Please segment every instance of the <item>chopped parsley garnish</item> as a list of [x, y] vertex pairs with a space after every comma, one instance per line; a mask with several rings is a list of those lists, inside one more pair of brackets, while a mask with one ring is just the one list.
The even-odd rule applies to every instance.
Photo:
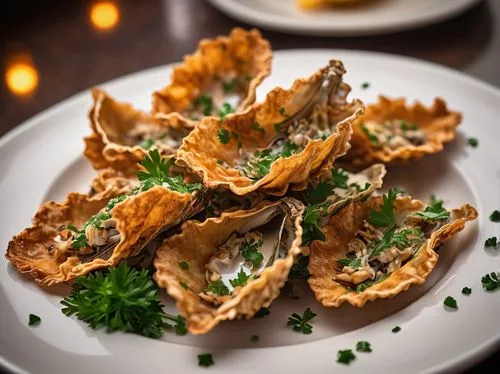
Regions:
[[169, 171], [173, 162], [173, 158], [166, 159], [165, 157], [161, 157], [157, 149], [149, 151], [148, 155], [139, 163], [147, 170], [145, 171], [138, 171], [137, 176], [142, 185], [141, 187], [141, 191], [145, 191], [155, 186], [161, 186], [180, 193], [191, 193], [197, 190], [200, 190], [204, 187], [199, 183], [185, 183], [182, 175], [173, 176], [169, 176]]
[[330, 182], [321, 182], [312, 188], [313, 189], [308, 190], [304, 197], [305, 201], [310, 204], [315, 204], [320, 203], [326, 200], [330, 195], [331, 197], [333, 188]]
[[204, 353], [206, 354], [202, 354], [198, 355], [198, 365], [201, 367], [208, 367], [214, 365], [214, 362], [212, 354], [208, 353]]
[[148, 150], [153, 146], [155, 142], [154, 139], [148, 138], [146, 139], [144, 139], [140, 142], [138, 144], [140, 147], [146, 150]]
[[359, 258], [343, 258], [336, 261], [343, 267], [346, 266], [352, 269], [355, 269], [361, 267], [362, 263], [361, 259]]
[[369, 279], [362, 282], [356, 285], [356, 287], [355, 291], [358, 292], [362, 292], [373, 285], [381, 282], [388, 278], [390, 274], [385, 274], [374, 280]]
[[478, 139], [473, 137], [469, 137], [467, 140], [467, 145], [472, 147], [473, 148], [477, 148], [479, 143]]
[[447, 296], [444, 301], [443, 303], [444, 305], [445, 306], [451, 309], [458, 309], [458, 306], [456, 301], [457, 300], [450, 296]]
[[183, 281], [179, 281], [180, 286], [185, 289], [188, 290], [189, 288], [189, 286]]
[[404, 249], [409, 247], [419, 242], [423, 238], [423, 233], [419, 227], [413, 228], [404, 228], [399, 231], [395, 231], [394, 229], [387, 231], [381, 239], [373, 242], [373, 248], [370, 257], [372, 259], [380, 255], [387, 249], [395, 246], [399, 249]]
[[226, 117], [228, 115], [232, 113], [234, 113], [234, 109], [230, 103], [224, 102], [222, 106], [219, 110], [218, 112], [218, 116], [222, 119]]
[[219, 165], [223, 165], [224, 164], [224, 160], [218, 159], [217, 159], [216, 163]]
[[285, 108], [284, 107], [280, 107], [279, 110], [280, 115], [283, 117], [288, 118], [289, 116], [286, 112]]
[[228, 287], [224, 284], [222, 280], [216, 280], [218, 281], [214, 281], [210, 282], [206, 288], [206, 292], [211, 292], [215, 294], [220, 296], [229, 295], [230, 291]]
[[302, 316], [296, 313], [292, 313], [292, 314], [288, 319], [287, 326], [292, 326], [293, 331], [305, 334], [311, 334], [313, 327], [308, 323], [318, 315], [313, 312], [308, 308], [304, 311]]
[[184, 261], [180, 261], [182, 262], [179, 262], [179, 266], [184, 270], [188, 271], [189, 270], [189, 266], [188, 262]]
[[166, 321], [174, 322], [174, 327], [177, 333], [181, 335], [185, 328], [185, 319], [181, 316], [175, 316], [165, 313], [161, 304], [159, 291], [146, 269], [137, 270], [130, 267], [123, 261], [118, 267], [112, 267], [104, 271], [99, 271], [76, 278], [76, 286], [72, 293], [60, 302], [64, 307], [61, 311], [67, 316], [75, 315], [78, 319], [88, 323], [94, 329], [104, 326], [109, 333], [118, 330], [135, 333], [145, 336], [155, 338], [161, 337], [165, 329], [173, 327]]
[[261, 318], [270, 314], [270, 308], [263, 307], [258, 311], [255, 313], [254, 317], [257, 318]]
[[297, 152], [298, 148], [295, 144], [292, 143], [287, 141], [288, 142], [285, 142], [283, 146], [283, 150], [280, 156], [281, 157], [289, 157]]
[[379, 227], [385, 227], [392, 226], [396, 224], [396, 219], [394, 215], [394, 203], [398, 194], [402, 193], [403, 191], [397, 188], [391, 188], [388, 193], [383, 195], [383, 204], [380, 211], [372, 210], [368, 218], [368, 222], [373, 225]]
[[41, 318], [38, 316], [34, 314], [29, 314], [29, 323], [28, 321], [29, 326], [36, 326], [40, 324], [41, 322]]
[[203, 115], [208, 116], [212, 114], [213, 108], [213, 102], [212, 97], [211, 97], [207, 95], [202, 95], [198, 97], [198, 98], [195, 102], [195, 104], [199, 106], [203, 114]]
[[356, 351], [361, 352], [372, 352], [371, 345], [369, 342], [365, 341], [358, 341], [356, 345]]
[[353, 353], [351, 349], [348, 349], [344, 350], [339, 350], [337, 356], [337, 362], [340, 363], [347, 365], [351, 364], [349, 363], [356, 359], [356, 357], [354, 353]]
[[498, 244], [497, 237], [493, 236], [495, 237], [491, 237], [487, 239], [486, 240], [484, 246], [487, 248], [498, 248], [499, 242]]
[[282, 157], [289, 157], [295, 153], [296, 153], [298, 149], [297, 146], [289, 142], [285, 142], [283, 145], [283, 150], [280, 152], [272, 152], [269, 148], [261, 151], [256, 151], [253, 156], [251, 161], [243, 168], [245, 174], [250, 175], [252, 179], [260, 179], [266, 176], [270, 171], [273, 162]]
[[374, 144], [378, 144], [379, 142], [379, 140], [376, 134], [371, 132], [366, 126], [362, 125], [361, 124], [361, 128], [363, 132], [371, 143]]
[[259, 123], [255, 122], [256, 123], [253, 123], [251, 128], [253, 128], [251, 129], [257, 131], [261, 132], [261, 135], [264, 135], [265, 133], [265, 129], [260, 126]]
[[366, 89], [370, 87], [370, 83], [369, 82], [365, 82], [361, 84], [361, 88], [364, 89]]
[[229, 143], [230, 139], [231, 139], [230, 132], [227, 130], [223, 128], [220, 128], [217, 135], [219, 141], [221, 144], [225, 144]]
[[333, 167], [335, 168], [332, 168], [332, 178], [331, 178], [333, 185], [334, 188], [347, 189], [348, 187], [347, 182], [349, 178], [349, 174], [342, 169], [338, 168]]
[[450, 212], [446, 210], [443, 206], [443, 201], [438, 199], [432, 194], [430, 205], [425, 208], [424, 211], [416, 212], [415, 215], [424, 218], [424, 220], [428, 221], [447, 220], [450, 216]]
[[229, 93], [234, 91], [236, 88], [238, 84], [238, 79], [236, 78], [234, 78], [230, 80], [225, 82], [222, 82], [223, 89], [225, 93]]
[[302, 245], [306, 245], [310, 244], [314, 240], [325, 240], [325, 236], [320, 227], [319, 221], [325, 209], [322, 205], [308, 205], [305, 210], [303, 217], [302, 226], [303, 230], [302, 241]]
[[471, 288], [467, 287], [464, 287], [461, 292], [462, 292], [463, 295], [470, 295], [472, 291]]
[[248, 282], [248, 281], [253, 279], [253, 275], [247, 275], [243, 270], [243, 268], [241, 268], [239, 273], [237, 274], [237, 278], [229, 280], [230, 284], [234, 287], [240, 287], [245, 286]]
[[405, 121], [401, 121], [400, 125], [400, 129], [405, 132], [405, 131], [416, 130], [418, 129], [418, 126], [415, 124], [414, 123], [410, 124], [409, 123]]
[[272, 126], [274, 126], [275, 132], [279, 132], [281, 129], [281, 123], [276, 123]]
[[396, 326], [391, 330], [393, 333], [397, 333], [401, 331], [401, 327], [400, 326]]
[[263, 241], [261, 240], [256, 241], [255, 239], [251, 239], [250, 241], [246, 241], [242, 242], [239, 249], [243, 257], [246, 261], [251, 261], [253, 269], [258, 268], [262, 262], [264, 258], [263, 254], [259, 250], [263, 245]]
[[295, 260], [294, 264], [290, 270], [289, 277], [291, 279], [308, 279], [310, 276], [309, 270], [308, 272], [309, 257], [304, 255], [299, 255], [299, 257]]
[[252, 335], [250, 339], [251, 341], [251, 342], [255, 343], [259, 342], [260, 338], [258, 335]]
[[495, 222], [500, 222], [500, 211], [498, 210], [494, 210], [489, 217], [490, 221]]
[[487, 291], [494, 291], [500, 288], [500, 280], [498, 274], [498, 273], [493, 272], [491, 273], [486, 275], [482, 277], [481, 281], [483, 288]]

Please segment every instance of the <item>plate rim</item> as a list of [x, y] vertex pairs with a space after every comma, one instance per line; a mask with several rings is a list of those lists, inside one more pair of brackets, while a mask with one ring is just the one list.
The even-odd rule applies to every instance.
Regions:
[[[398, 60], [411, 65], [420, 65], [431, 69], [440, 74], [444, 74], [454, 79], [459, 79], [465, 83], [477, 86], [500, 98], [500, 89], [492, 84], [470, 75], [462, 71], [436, 63], [412, 57], [365, 50], [327, 49], [319, 48], [315, 49], [290, 49], [274, 51], [275, 55], [314, 53], [350, 55], [356, 57], [374, 56], [378, 58]], [[428, 368], [425, 372], [448, 372], [458, 368], [466, 369], [477, 363], [496, 350], [500, 344], [500, 331], [497, 334], [474, 349], [467, 351], [461, 355], [443, 362], [436, 366]], [[0, 137], [0, 149], [17, 137], [21, 136], [39, 123], [45, 118], [52, 116], [62, 110], [73, 101], [79, 100], [88, 94], [90, 87], [64, 99], [22, 122]], [[143, 74], [156, 72], [162, 70], [170, 69], [180, 62], [176, 62], [152, 67], [127, 74], [98, 84], [110, 89], [124, 82], [139, 78]], [[0, 368], [14, 373], [28, 373], [0, 354]]]
[[447, 12], [443, 11], [429, 16], [415, 19], [408, 22], [402, 21], [398, 21], [387, 24], [375, 26], [361, 26], [356, 29], [347, 27], [336, 27], [334, 23], [329, 27], [321, 25], [318, 26], [313, 23], [310, 25], [302, 23], [293, 23], [293, 19], [285, 16], [274, 16], [262, 17], [266, 13], [256, 11], [251, 8], [245, 8], [238, 3], [232, 0], [207, 0], [211, 5], [228, 16], [251, 25], [274, 31], [298, 35], [327, 36], [352, 37], [371, 36], [401, 32], [421, 28], [449, 20], [466, 12], [479, 4], [483, 0], [465, 0], [467, 1]]

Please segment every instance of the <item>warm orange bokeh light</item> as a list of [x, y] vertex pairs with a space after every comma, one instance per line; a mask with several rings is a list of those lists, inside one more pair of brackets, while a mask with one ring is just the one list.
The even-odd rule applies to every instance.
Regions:
[[36, 69], [32, 64], [25, 62], [18, 62], [10, 64], [7, 69], [5, 77], [7, 86], [12, 93], [16, 95], [26, 95], [31, 93], [37, 88], [39, 80], [38, 73]]
[[109, 30], [115, 27], [119, 23], [120, 13], [118, 7], [113, 2], [105, 1], [95, 2], [91, 7], [90, 12], [90, 19], [92, 24], [96, 29], [103, 30]]

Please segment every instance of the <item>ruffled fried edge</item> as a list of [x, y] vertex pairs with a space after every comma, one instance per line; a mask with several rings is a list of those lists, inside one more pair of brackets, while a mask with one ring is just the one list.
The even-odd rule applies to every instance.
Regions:
[[[339, 108], [328, 108], [330, 118], [340, 118], [335, 131], [325, 140], [319, 139], [311, 140], [301, 152], [286, 158], [280, 158], [271, 165], [270, 172], [264, 177], [256, 181], [242, 175], [239, 170], [231, 167], [227, 168], [218, 164], [217, 160], [226, 160], [230, 165], [239, 158], [239, 144], [248, 150], [264, 148], [273, 140], [275, 132], [274, 124], [284, 121], [280, 112], [281, 108], [292, 116], [300, 111], [316, 92], [317, 88], [327, 71], [333, 70], [340, 80], [345, 71], [341, 62], [332, 60], [329, 65], [317, 71], [308, 78], [295, 80], [291, 88], [286, 90], [278, 86], [270, 92], [263, 103], [254, 105], [244, 112], [229, 116], [222, 120], [211, 117], [205, 117], [185, 139], [177, 155], [178, 163], [186, 165], [202, 178], [205, 185], [211, 188], [223, 187], [228, 188], [237, 195], [243, 195], [259, 189], [269, 194], [280, 196], [284, 195], [291, 184], [295, 190], [305, 189], [308, 183], [329, 170], [336, 159], [346, 154], [350, 147], [349, 141], [352, 134], [352, 123], [363, 114], [363, 105], [358, 99], [346, 104], [340, 104]], [[233, 137], [227, 144], [221, 144], [218, 139], [218, 131], [223, 128], [232, 133], [238, 134], [238, 138]], [[342, 82], [340, 91], [346, 94], [351, 88]], [[253, 125], [259, 123], [263, 131], [256, 131]]]
[[123, 202], [116, 205], [111, 211], [112, 217], [117, 223], [116, 228], [121, 236], [119, 242], [108, 259], [97, 258], [89, 262], [83, 262], [78, 256], [70, 256], [60, 260], [50, 255], [48, 248], [54, 244], [61, 227], [71, 223], [80, 228], [91, 216], [95, 214], [107, 204], [108, 198], [95, 199], [88, 196], [76, 193], [70, 193], [61, 205], [51, 200], [44, 204], [34, 216], [31, 227], [24, 230], [9, 242], [6, 257], [16, 268], [19, 272], [31, 275], [37, 283], [43, 286], [48, 286], [58, 283], [67, 281], [96, 269], [117, 265], [121, 259], [135, 255], [163, 229], [180, 223], [188, 214], [194, 198], [189, 194], [180, 194], [159, 186], [155, 186], [149, 190], [128, 198]]
[[120, 172], [110, 168], [108, 168], [99, 172], [91, 182], [91, 188], [88, 196], [94, 199], [109, 199], [124, 194], [128, 194], [132, 189], [138, 185], [138, 181], [136, 177], [130, 177]]
[[[180, 233], [167, 239], [157, 251], [154, 263], [156, 270], [154, 278], [160, 287], [166, 289], [169, 295], [175, 299], [179, 310], [186, 318], [188, 329], [192, 334], [203, 334], [215, 327], [219, 322], [243, 317], [250, 318], [259, 310], [270, 305], [273, 300], [277, 298], [287, 278], [296, 257], [301, 253], [302, 229], [301, 224], [304, 207], [299, 201], [291, 198], [285, 198], [276, 202], [263, 202], [254, 209], [223, 213], [219, 218], [208, 219], [202, 223], [194, 221], [187, 221], [182, 225]], [[251, 281], [227, 301], [219, 306], [212, 305], [204, 301], [197, 295], [205, 289], [205, 265], [217, 248], [225, 242], [234, 231], [239, 229], [244, 223], [245, 218], [249, 217], [258, 212], [285, 202], [292, 206], [292, 216], [296, 236], [289, 249], [286, 258], [277, 260], [262, 272], [259, 278]], [[184, 270], [178, 265], [182, 261], [187, 261], [189, 265], [189, 271]], [[187, 290], [181, 285], [181, 281], [187, 285]]]
[[[396, 163], [417, 160], [428, 154], [432, 154], [442, 151], [445, 143], [453, 140], [456, 135], [456, 129], [460, 123], [462, 118], [460, 113], [448, 109], [445, 100], [436, 97], [431, 107], [424, 106], [418, 101], [412, 105], [408, 105], [405, 98], [390, 99], [380, 95], [378, 103], [367, 105], [365, 113], [353, 126], [353, 134], [351, 140], [352, 146], [344, 160], [351, 160], [354, 165], [367, 165], [375, 162]], [[361, 126], [364, 121], [381, 122], [393, 119], [399, 119], [418, 124], [420, 129], [424, 131], [427, 137], [427, 143], [417, 146], [406, 146], [395, 149], [374, 147], [363, 132]]]
[[[131, 130], [137, 124], [150, 124], [154, 126], [165, 127], [165, 129], [174, 128], [187, 134], [192, 130], [192, 124], [184, 120], [182, 116], [176, 113], [166, 116], [155, 117], [147, 113], [134, 109], [131, 104], [117, 101], [104, 91], [98, 88], [93, 88], [91, 92], [93, 99], [93, 104], [89, 112], [89, 117], [92, 134], [84, 138], [85, 147], [84, 154], [96, 170], [111, 168], [126, 174], [131, 174], [138, 170], [138, 164], [149, 152], [138, 145], [128, 146], [117, 143], [111, 140], [113, 137], [119, 137]], [[161, 149], [158, 150], [165, 156], [173, 154], [176, 150]], [[115, 134], [108, 132], [114, 128]]]
[[[372, 197], [365, 203], [355, 203], [350, 205], [331, 218], [330, 222], [323, 230], [326, 237], [325, 241], [315, 241], [311, 244], [308, 270], [312, 276], [307, 280], [318, 301], [325, 307], [337, 307], [346, 302], [361, 309], [368, 301], [373, 301], [380, 298], [391, 298], [401, 292], [405, 291], [413, 284], [422, 284], [436, 265], [439, 257], [434, 250], [454, 235], [464, 229], [466, 223], [475, 219], [479, 215], [473, 206], [466, 204], [459, 208], [451, 210], [451, 222], [444, 225], [434, 232], [418, 250], [413, 258], [400, 268], [392, 273], [388, 278], [367, 288], [363, 292], [350, 291], [339, 283], [333, 280], [333, 276], [338, 273], [336, 269], [336, 260], [344, 258], [348, 242], [354, 237], [354, 233], [362, 226], [362, 222], [373, 208], [379, 207], [382, 203], [382, 197]], [[422, 210], [425, 206], [421, 201], [413, 200], [408, 196], [397, 198], [395, 205], [395, 214], [406, 212], [414, 212]]]
[[[256, 88], [271, 72], [272, 51], [269, 42], [263, 38], [258, 30], [254, 29], [247, 31], [241, 28], [234, 28], [228, 36], [220, 36], [213, 39], [205, 39], [201, 40], [194, 54], [185, 56], [183, 65], [178, 66], [173, 69], [171, 83], [167, 86], [153, 94], [153, 113], [166, 115], [174, 112], [183, 113], [201, 93], [204, 87], [216, 74], [234, 70], [243, 70], [239, 73], [249, 72], [252, 77], [249, 83], [246, 95], [241, 101], [236, 109], [236, 113], [243, 110], [254, 102], [256, 98]], [[184, 120], [191, 122], [188, 118]]]

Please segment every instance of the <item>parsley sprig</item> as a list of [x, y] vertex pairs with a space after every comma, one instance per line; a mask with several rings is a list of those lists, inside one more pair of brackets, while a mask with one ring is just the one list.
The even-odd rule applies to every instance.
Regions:
[[415, 215], [423, 218], [427, 221], [432, 221], [445, 220], [450, 217], [450, 212], [446, 210], [443, 206], [443, 201], [437, 199], [433, 194], [431, 197], [430, 205], [425, 208], [424, 211], [416, 212]]
[[253, 279], [254, 277], [253, 275], [249, 275], [244, 272], [243, 268], [242, 267], [238, 273], [237, 272], [237, 276], [235, 279], [231, 279], [229, 280], [230, 284], [234, 287], [240, 287], [245, 286], [248, 282], [249, 281]]
[[487, 291], [494, 291], [500, 288], [500, 279], [498, 273], [494, 272], [492, 272], [482, 277], [481, 281], [483, 288]]
[[312, 332], [313, 326], [308, 323], [318, 315], [313, 312], [308, 308], [304, 311], [302, 316], [296, 313], [292, 313], [292, 314], [288, 319], [287, 326], [292, 326], [293, 331], [305, 334], [311, 334]]
[[243, 258], [247, 261], [251, 262], [253, 269], [257, 269], [260, 265], [264, 259], [263, 254], [259, 250], [263, 245], [263, 241], [259, 240], [251, 239], [250, 241], [244, 240], [241, 244], [239, 249]]
[[88, 323], [92, 329], [105, 327], [108, 332], [119, 331], [130, 332], [153, 338], [158, 338], [162, 336], [165, 329], [174, 328], [177, 334], [184, 335], [187, 331], [185, 327], [185, 319], [181, 316], [174, 316], [163, 312], [163, 306], [160, 302], [159, 290], [152, 280], [146, 269], [138, 270], [131, 268], [125, 262], [116, 267], [110, 268], [105, 271], [100, 271], [76, 278], [76, 287], [70, 295], [63, 299], [61, 303], [64, 307], [61, 311], [68, 316], [75, 315], [78, 319]]
[[228, 287], [224, 284], [222, 280], [216, 280], [218, 281], [213, 281], [208, 284], [206, 288], [206, 292], [211, 292], [217, 295], [221, 296], [228, 295], [231, 293]]
[[396, 225], [396, 219], [394, 213], [394, 203], [398, 194], [401, 194], [403, 191], [397, 188], [391, 188], [388, 193], [383, 195], [383, 204], [379, 211], [375, 210], [371, 211], [368, 218], [368, 222], [373, 225], [379, 227], [387, 227], [391, 226]]
[[172, 158], [161, 157], [157, 149], [149, 151], [148, 155], [139, 163], [144, 167], [146, 171], [138, 171], [137, 176], [141, 184], [141, 191], [145, 191], [155, 186], [162, 186], [180, 193], [191, 193], [197, 190], [201, 190], [203, 186], [199, 183], [186, 183], [182, 175], [170, 176], [170, 168], [173, 162]]
[[310, 244], [314, 240], [325, 240], [325, 236], [321, 229], [320, 223], [320, 219], [325, 213], [326, 209], [324, 205], [318, 204], [313, 205], [308, 205], [304, 212], [302, 223], [303, 232], [302, 239], [302, 245], [306, 245]]

